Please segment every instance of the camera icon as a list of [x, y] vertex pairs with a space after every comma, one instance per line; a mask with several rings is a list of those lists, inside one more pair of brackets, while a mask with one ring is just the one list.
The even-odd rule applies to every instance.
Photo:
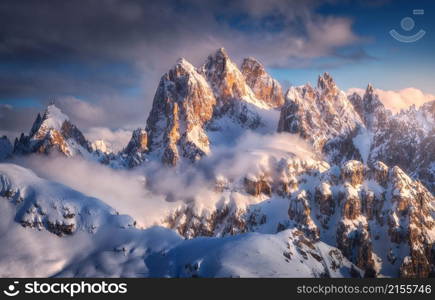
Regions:
[[17, 288], [16, 290], [16, 285], [20, 284], [19, 283], [18, 281], [14, 281], [14, 283], [9, 285], [7, 289], [3, 291], [4, 294], [10, 297], [12, 297], [17, 296], [20, 292]]
[[[400, 42], [407, 43], [411, 43], [416, 42], [422, 38], [426, 33], [426, 31], [421, 29], [416, 33], [412, 35], [403, 35], [394, 29], [389, 32], [391, 36], [395, 39]], [[406, 17], [402, 19], [400, 23], [403, 30], [408, 32], [414, 29], [415, 27], [415, 22], [413, 18], [409, 17]], [[413, 15], [424, 15], [424, 10], [422, 9], [414, 9], [413, 11]]]

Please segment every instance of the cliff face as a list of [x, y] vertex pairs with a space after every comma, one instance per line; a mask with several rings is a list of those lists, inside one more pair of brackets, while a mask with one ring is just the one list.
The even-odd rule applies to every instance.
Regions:
[[363, 126], [363, 122], [354, 107], [348, 100], [344, 92], [340, 91], [332, 78], [329, 74], [326, 73], [318, 78], [317, 88], [313, 88], [309, 84], [299, 87], [291, 87], [286, 94], [286, 104], [282, 107], [278, 127], [278, 132], [287, 132], [296, 134], [309, 141], [318, 152], [326, 154], [331, 162], [338, 163], [351, 159], [361, 159], [361, 154], [352, 142], [353, 137], [357, 135], [360, 127]]
[[[267, 110], [278, 105], [282, 100], [281, 89], [278, 83], [271, 78], [257, 61], [256, 65], [262, 72], [254, 71], [254, 65], [251, 73], [246, 62], [244, 75], [231, 60], [225, 50], [221, 48], [207, 58], [206, 63], [198, 69], [184, 59], [179, 60], [173, 69], [164, 75], [161, 79], [153, 101], [153, 106], [147, 121], [148, 149], [151, 156], [157, 156], [165, 165], [176, 165], [182, 157], [194, 162], [211, 152], [211, 143], [208, 132], [224, 131], [222, 123], [230, 122], [241, 128], [255, 129], [263, 125], [258, 110]], [[248, 82], [254, 87], [257, 93], [253, 92]]]
[[[435, 212], [435, 198], [421, 183], [412, 179], [398, 167], [390, 168], [382, 162], [377, 162], [370, 168], [358, 161], [349, 161], [339, 166], [330, 166], [325, 162], [295, 160], [279, 161], [269, 173], [260, 173], [255, 176], [227, 179], [221, 178], [216, 183], [216, 192], [221, 193], [223, 200], [212, 210], [200, 210], [200, 201], [194, 201], [177, 210], [166, 219], [167, 226], [175, 229], [182, 235], [188, 238], [200, 236], [222, 236], [238, 234], [242, 232], [271, 230], [277, 231], [297, 227], [310, 241], [323, 241], [338, 248], [347, 259], [366, 272], [367, 277], [379, 274], [407, 277], [427, 277], [434, 269], [435, 262], [433, 255], [435, 224], [433, 217]], [[288, 213], [287, 217], [276, 218], [279, 211], [285, 208], [285, 202]]]
[[250, 57], [244, 59], [241, 67], [241, 71], [248, 85], [252, 90], [257, 98], [261, 99], [272, 107], [277, 108], [281, 107], [284, 103], [284, 99], [283, 92], [281, 86], [278, 81], [272, 78], [266, 71], [263, 65], [259, 61], [254, 58]]
[[[385, 108], [372, 86], [368, 85], [364, 95], [355, 94], [347, 96], [327, 73], [319, 76], [316, 88], [309, 85], [289, 88], [284, 97], [280, 86], [257, 60], [250, 58], [244, 60], [240, 70], [231, 60], [224, 49], [219, 49], [198, 69], [183, 58], [160, 79], [145, 129], [134, 129], [130, 141], [120, 153], [110, 153], [102, 142], [93, 144], [94, 156], [101, 162], [117, 168], [133, 168], [151, 161], [173, 167], [179, 177], [200, 176], [199, 192], [192, 196], [183, 186], [169, 192], [149, 187], [160, 179], [152, 174], [145, 180], [150, 191], [172, 203], [159, 222], [189, 240], [200, 236], [221, 237], [250, 232], [273, 234], [287, 230], [293, 232], [288, 248], [298, 252], [296, 256], [288, 250], [282, 254], [287, 260], [296, 257], [306, 260], [312, 258], [322, 263], [335, 257], [334, 264], [346, 260], [367, 276], [427, 277], [435, 272], [435, 200], [433, 194], [435, 187], [435, 100], [418, 108], [412, 107], [395, 115]], [[52, 104], [42, 116], [38, 115], [28, 136], [23, 135], [15, 141], [14, 152], [18, 154], [59, 152], [66, 156], [84, 156], [92, 150], [82, 133]], [[59, 235], [72, 234], [75, 230], [64, 216], [59, 224], [46, 221], [35, 205], [34, 212], [21, 225], [29, 227], [44, 227]], [[240, 150], [237, 143], [249, 133], [260, 141]], [[279, 113], [279, 121], [273, 118], [274, 129], [265, 134], [263, 130], [270, 114]], [[15, 191], [7, 189], [2, 196], [8, 199], [21, 198]], [[326, 255], [314, 246], [322, 243], [334, 248]], [[4, 137], [0, 142], [0, 153], [8, 153], [8, 141]], [[239, 170], [238, 160], [243, 160], [246, 165]], [[237, 160], [232, 159], [232, 150], [237, 151]], [[304, 144], [303, 154], [298, 150], [299, 144]], [[278, 136], [273, 144], [268, 136]], [[291, 137], [287, 133], [294, 134], [303, 139]], [[328, 275], [330, 270], [315, 275]], [[293, 138], [291, 144], [281, 144]]]

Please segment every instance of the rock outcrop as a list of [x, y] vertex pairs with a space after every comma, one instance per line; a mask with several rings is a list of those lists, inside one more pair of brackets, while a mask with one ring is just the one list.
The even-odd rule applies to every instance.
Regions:
[[286, 103], [282, 108], [278, 128], [278, 132], [286, 132], [297, 134], [311, 143], [316, 151], [327, 154], [330, 160], [335, 163], [339, 163], [344, 160], [355, 159], [361, 159], [361, 154], [352, 142], [352, 138], [357, 134], [358, 128], [362, 126], [363, 122], [358, 114], [343, 92], [339, 90], [331, 76], [327, 72], [318, 78], [317, 89], [308, 84], [301, 87], [291, 87], [286, 94]]

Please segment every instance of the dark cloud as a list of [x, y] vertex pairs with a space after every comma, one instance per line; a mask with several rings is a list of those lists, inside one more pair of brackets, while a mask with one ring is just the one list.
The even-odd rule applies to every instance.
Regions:
[[[291, 67], [296, 62], [302, 61], [306, 64], [319, 57], [331, 56], [338, 60], [365, 59], [361, 56], [341, 58], [336, 49], [361, 42], [361, 38], [352, 31], [352, 19], [320, 15], [314, 11], [321, 3], [337, 1], [306, 0], [302, 1], [269, 0], [209, 1], [192, 0], [162, 1], [108, 0], [103, 2], [90, 0], [70, 1], [50, 1], [2, 0], [0, 6], [0, 103], [12, 103], [18, 98], [31, 98], [43, 101], [52, 95], [66, 100], [78, 97], [93, 106], [110, 104], [122, 109], [107, 109], [106, 115], [89, 119], [83, 126], [106, 126], [111, 127], [136, 117], [136, 123], [145, 121], [160, 76], [170, 68], [179, 57], [184, 57], [199, 66], [208, 54], [223, 46], [237, 62], [247, 56], [256, 56], [268, 66], [281, 67]], [[68, 104], [63, 100], [64, 109], [72, 111], [77, 102], [72, 101]], [[137, 93], [131, 98], [130, 89], [137, 89]], [[144, 101], [140, 107], [135, 106], [139, 100]], [[0, 123], [3, 128], [5, 122], [3, 118]]]
[[32, 125], [38, 111], [37, 107], [27, 107], [15, 108], [10, 105], [0, 104], [0, 136], [6, 135], [10, 138], [12, 143], [14, 138], [18, 136], [22, 131], [27, 133], [30, 129], [31, 124]]

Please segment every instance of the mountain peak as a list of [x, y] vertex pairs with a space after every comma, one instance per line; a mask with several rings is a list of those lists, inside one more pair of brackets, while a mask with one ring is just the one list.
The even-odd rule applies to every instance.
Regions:
[[262, 100], [268, 104], [272, 107], [280, 107], [284, 102], [284, 98], [281, 86], [278, 81], [272, 78], [266, 71], [263, 65], [256, 59], [252, 57], [248, 57], [243, 60], [241, 67], [241, 71], [245, 78], [247, 84], [252, 90], [257, 98]]
[[247, 57], [246, 59], [245, 57], [242, 63], [241, 68], [242, 73], [246, 73], [246, 71], [254, 72], [258, 74], [259, 75], [266, 73], [264, 66], [255, 58], [251, 57]]
[[326, 72], [321, 75], [319, 75], [317, 85], [318, 88], [322, 90], [331, 90], [337, 87], [334, 80], [330, 74]]
[[56, 150], [68, 156], [72, 156], [76, 154], [83, 154], [86, 152], [91, 152], [91, 146], [77, 127], [69, 122], [69, 118], [54, 104], [50, 104], [46, 108], [42, 117], [39, 113], [35, 120], [28, 136], [21, 134], [20, 139], [15, 141], [14, 152], [19, 154], [38, 153], [49, 153], [53, 150]]
[[62, 126], [65, 121], [69, 120], [68, 116], [63, 113], [55, 104], [51, 104], [47, 106], [47, 107], [42, 118], [42, 124], [46, 126], [48, 128], [53, 129], [60, 130]]
[[229, 57], [227, 51], [226, 52], [225, 48], [221, 47], [222, 48], [217, 49], [214, 56], [217, 57], [227, 58]]
[[189, 61], [184, 58], [179, 58], [176, 63], [173, 69], [180, 68], [191, 71], [191, 70], [195, 70], [195, 68]]
[[368, 95], [369, 94], [373, 94], [374, 92], [374, 88], [372, 84], [370, 82], [367, 86], [365, 93]]

